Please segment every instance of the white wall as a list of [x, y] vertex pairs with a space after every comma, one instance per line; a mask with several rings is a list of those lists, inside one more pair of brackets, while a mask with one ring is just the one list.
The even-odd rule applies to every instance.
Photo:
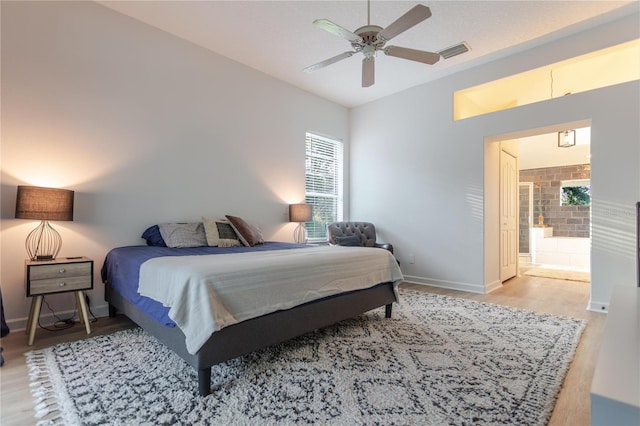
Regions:
[[[633, 206], [640, 197], [640, 181], [638, 155], [640, 135], [640, 85], [638, 81], [564, 97], [454, 122], [452, 96], [455, 91], [639, 37], [638, 13], [613, 23], [423, 85], [352, 110], [351, 115], [351, 218], [375, 222], [383, 240], [393, 243], [407, 279], [414, 282], [480, 292], [490, 291], [500, 285], [498, 265], [497, 167], [498, 141], [555, 131], [570, 123], [577, 127], [591, 126], [593, 212], [592, 289], [590, 308], [594, 309], [607, 308], [611, 284], [635, 285], [635, 215]], [[409, 255], [415, 255], [415, 264], [409, 264]]]
[[[115, 246], [144, 244], [140, 236], [145, 227], [164, 221], [198, 221], [202, 215], [221, 217], [232, 213], [262, 226], [266, 239], [292, 241], [294, 224], [287, 223], [286, 204], [304, 200], [304, 132], [315, 131], [347, 141], [349, 121], [347, 109], [312, 95], [92, 2], [1, 2], [2, 82], [1, 211], [1, 285], [6, 315], [13, 330], [24, 327], [30, 301], [24, 293], [24, 239], [37, 222], [13, 219], [17, 184], [61, 187], [75, 190], [75, 221], [52, 223], [64, 239], [60, 256], [88, 255], [95, 260], [94, 290], [90, 294], [95, 314], [104, 314], [105, 308], [99, 271], [107, 251]], [[58, 313], [73, 310], [72, 294], [46, 297]]]

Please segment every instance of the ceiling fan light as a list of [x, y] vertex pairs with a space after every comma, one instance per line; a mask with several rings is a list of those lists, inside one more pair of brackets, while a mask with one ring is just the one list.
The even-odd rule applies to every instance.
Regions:
[[365, 45], [362, 50], [362, 52], [364, 55], [366, 59], [370, 59], [374, 57], [376, 49], [375, 46], [371, 45]]

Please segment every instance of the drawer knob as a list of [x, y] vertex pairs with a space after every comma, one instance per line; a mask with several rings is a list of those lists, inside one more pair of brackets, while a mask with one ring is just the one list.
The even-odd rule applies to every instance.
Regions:
[[59, 271], [60, 274], [61, 272], [61, 274], [66, 272], [67, 271], [63, 268], [62, 267]]
[[61, 282], [57, 285], [59, 285], [59, 287], [63, 287], [67, 284], [65, 282]]

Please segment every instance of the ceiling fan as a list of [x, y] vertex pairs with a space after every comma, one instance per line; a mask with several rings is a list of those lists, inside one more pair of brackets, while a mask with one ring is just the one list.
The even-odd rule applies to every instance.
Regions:
[[316, 19], [313, 24], [330, 33], [349, 41], [354, 50], [345, 52], [308, 67], [304, 68], [303, 72], [310, 73], [361, 52], [364, 56], [362, 63], [362, 87], [371, 87], [375, 81], [375, 53], [382, 50], [386, 55], [419, 62], [431, 65], [436, 63], [441, 58], [439, 53], [425, 51], [395, 46], [385, 46], [387, 41], [432, 16], [429, 8], [421, 4], [415, 6], [384, 29], [376, 25], [370, 25], [370, 0], [367, 1], [367, 25], [359, 28], [352, 32], [327, 19]]

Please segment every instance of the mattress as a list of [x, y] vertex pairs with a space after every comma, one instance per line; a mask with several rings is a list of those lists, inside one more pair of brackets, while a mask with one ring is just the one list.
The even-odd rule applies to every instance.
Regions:
[[169, 308], [150, 298], [140, 295], [138, 291], [140, 268], [143, 263], [151, 259], [168, 256], [193, 256], [253, 252], [275, 250], [285, 250], [303, 248], [313, 246], [278, 242], [265, 242], [264, 244], [252, 247], [208, 247], [174, 248], [150, 246], [130, 246], [114, 248], [106, 256], [101, 272], [102, 281], [107, 282], [111, 289], [117, 292], [137, 308], [144, 312], [163, 326], [174, 327], [175, 323], [169, 316]]

